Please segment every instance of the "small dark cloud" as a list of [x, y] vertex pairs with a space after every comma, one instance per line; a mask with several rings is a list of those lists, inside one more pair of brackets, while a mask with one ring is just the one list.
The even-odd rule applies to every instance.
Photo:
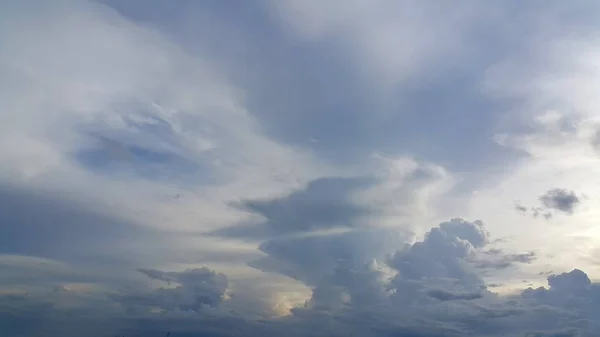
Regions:
[[475, 262], [475, 266], [480, 269], [505, 269], [510, 267], [517, 263], [521, 263], [528, 264], [534, 261], [538, 257], [534, 252], [530, 252], [515, 254], [504, 254], [501, 250], [493, 254], [489, 254], [489, 250], [487, 255], [492, 255], [494, 258], [486, 259], [480, 259]]
[[519, 204], [515, 204], [515, 210], [520, 213], [522, 214], [526, 214], [528, 210], [527, 207], [523, 206]]
[[532, 207], [531, 210], [532, 216], [535, 218], [542, 217], [546, 220], [550, 220], [552, 217], [553, 216], [551, 212], [547, 211], [545, 211], [545, 209], [541, 207]]
[[552, 209], [560, 211], [569, 214], [573, 214], [575, 207], [581, 202], [579, 198], [573, 191], [569, 191], [565, 189], [559, 188], [555, 188], [548, 191], [543, 195], [539, 197], [540, 202], [548, 209]]
[[522, 214], [527, 214], [529, 210], [533, 218], [543, 217], [546, 220], [551, 220], [553, 216], [553, 211], [557, 211], [572, 215], [575, 209], [581, 202], [580, 197], [575, 194], [575, 192], [560, 188], [554, 188], [549, 190], [538, 199], [542, 205], [528, 208], [520, 204], [515, 204], [515, 209]]
[[491, 255], [498, 255], [504, 252], [503, 251], [502, 249], [495, 248], [493, 248], [483, 252], [484, 254]]
[[534, 261], [537, 257], [537, 255], [533, 252], [526, 252], [528, 253], [515, 254], [511, 254], [506, 256], [505, 258], [511, 261], [522, 263], [530, 263]]

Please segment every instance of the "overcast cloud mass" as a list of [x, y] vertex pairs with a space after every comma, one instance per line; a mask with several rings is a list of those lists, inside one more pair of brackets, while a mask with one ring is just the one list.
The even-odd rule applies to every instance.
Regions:
[[600, 1], [564, 1], [310, 0], [204, 1], [118, 0], [4, 0], [0, 18], [0, 335], [21, 337], [132, 336], [213, 337], [295, 336], [450, 337], [592, 337], [600, 330], [600, 176]]

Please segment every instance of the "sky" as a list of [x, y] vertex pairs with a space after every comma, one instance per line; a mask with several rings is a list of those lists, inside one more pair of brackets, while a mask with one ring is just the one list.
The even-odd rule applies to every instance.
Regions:
[[0, 18], [0, 335], [12, 337], [97, 336], [248, 337], [252, 336], [483, 337], [594, 337], [600, 326], [600, 98], [600, 2], [594, 1], [282, 0], [233, 1], [89, 0], [3, 0]]

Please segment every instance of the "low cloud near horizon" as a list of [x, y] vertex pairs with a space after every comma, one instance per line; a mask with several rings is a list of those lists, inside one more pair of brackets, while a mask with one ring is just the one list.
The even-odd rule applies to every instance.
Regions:
[[253, 2], [129, 0], [26, 0], [6, 3], [0, 14], [0, 282], [0, 334], [8, 336], [186, 336], [245, 336], [502, 337], [592, 337], [600, 327], [600, 211], [595, 206], [600, 199], [599, 102], [596, 89], [599, 78], [600, 4], [590, 1], [529, 3], [472, 1], [262, 0]]

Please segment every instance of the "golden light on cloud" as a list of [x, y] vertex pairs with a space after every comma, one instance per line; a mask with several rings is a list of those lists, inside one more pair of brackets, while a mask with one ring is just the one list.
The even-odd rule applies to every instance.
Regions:
[[281, 317], [291, 315], [292, 309], [298, 307], [303, 306], [310, 297], [310, 295], [306, 296], [306, 294], [296, 293], [286, 293], [284, 294], [278, 294], [274, 296], [272, 309], [274, 317]]

